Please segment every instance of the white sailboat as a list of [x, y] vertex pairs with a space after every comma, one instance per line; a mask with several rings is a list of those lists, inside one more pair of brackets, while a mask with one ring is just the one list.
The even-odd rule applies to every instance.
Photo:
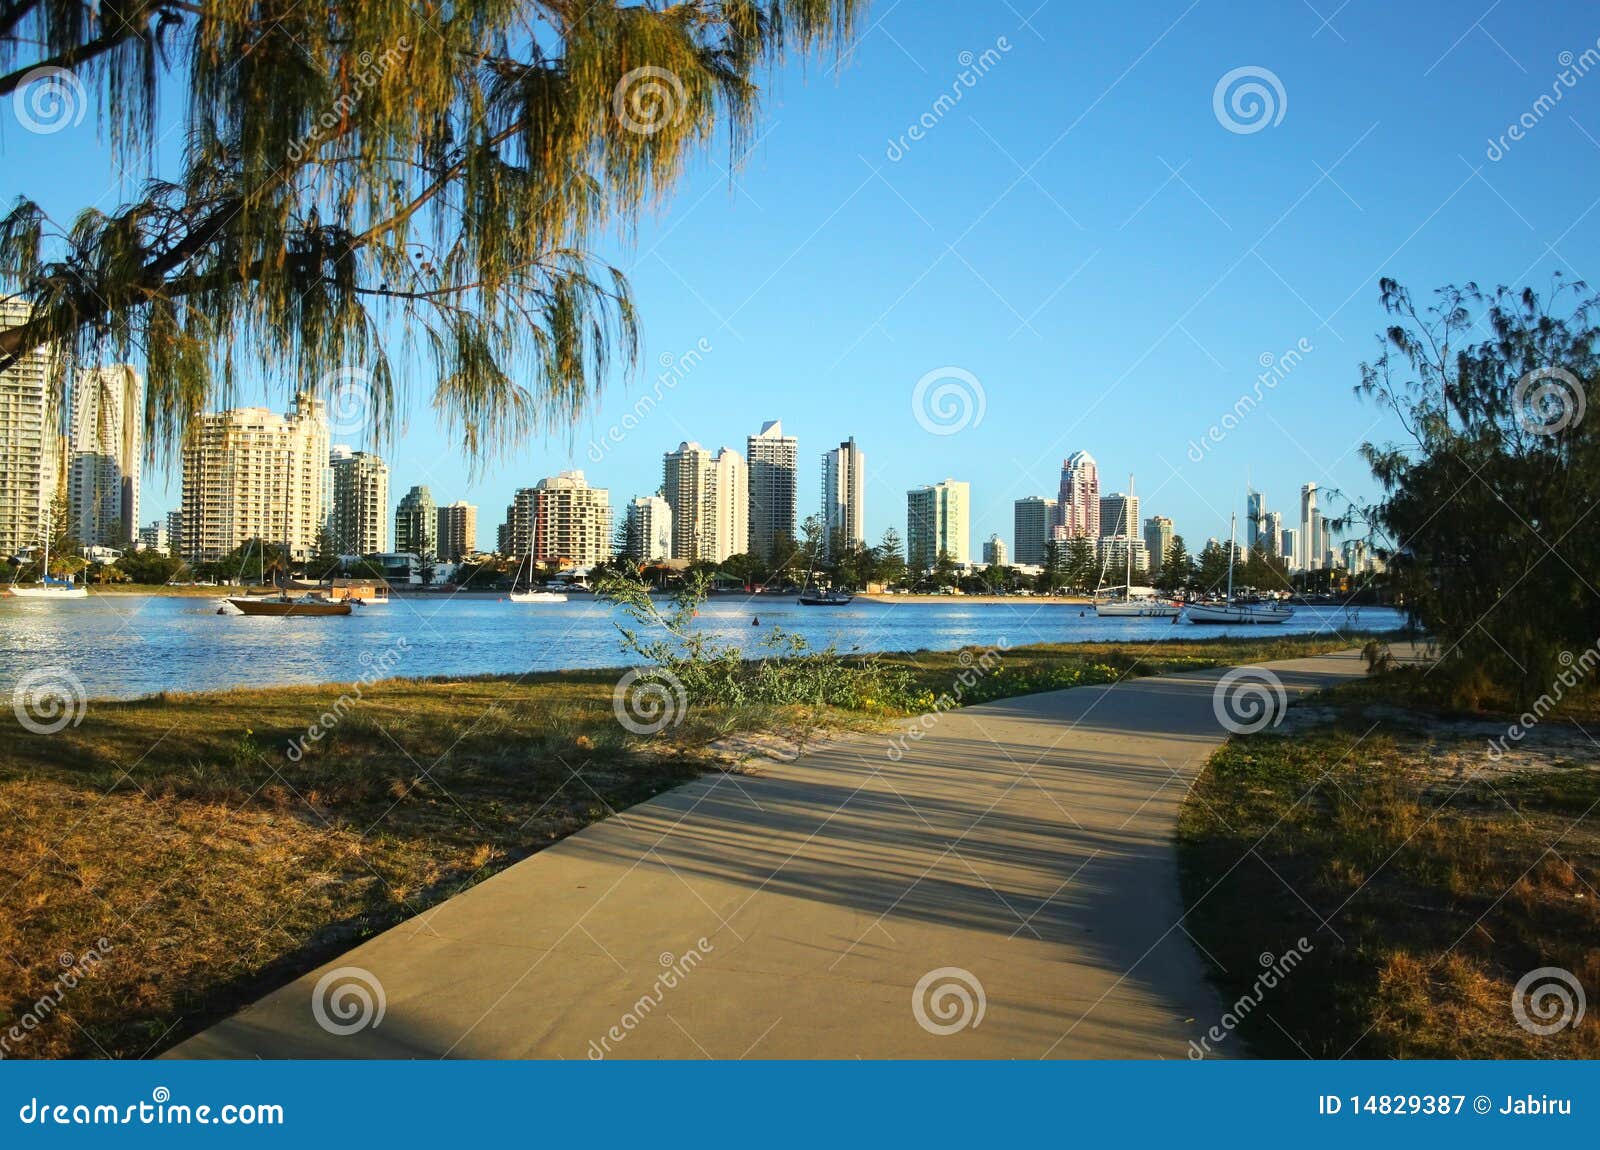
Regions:
[[529, 581], [528, 588], [516, 590], [516, 580], [521, 574], [521, 565], [513, 583], [513, 588], [509, 595], [509, 600], [515, 604], [555, 604], [568, 602], [568, 596], [563, 593], [536, 589], [532, 587], [533, 565], [532, 553], [533, 543], [530, 532], [529, 550], [526, 559]]
[[1119, 597], [1095, 604], [1096, 616], [1103, 618], [1176, 618], [1182, 609], [1180, 605], [1159, 599], [1154, 589], [1147, 587], [1134, 587], [1131, 582], [1131, 549], [1132, 537], [1128, 522], [1134, 489], [1133, 476], [1130, 475], [1128, 498], [1122, 504], [1121, 534], [1125, 542], [1125, 578]]
[[1189, 622], [1197, 624], [1282, 624], [1294, 615], [1293, 609], [1275, 602], [1263, 601], [1235, 600], [1233, 593], [1233, 580], [1236, 551], [1236, 515], [1230, 518], [1228, 592], [1226, 601], [1220, 604], [1189, 603], [1186, 612]]
[[27, 585], [12, 584], [6, 589], [9, 596], [20, 598], [59, 600], [88, 598], [87, 588], [67, 580], [52, 580], [49, 574], [49, 550], [51, 529], [47, 511], [44, 520], [44, 538], [42, 578], [40, 583]]

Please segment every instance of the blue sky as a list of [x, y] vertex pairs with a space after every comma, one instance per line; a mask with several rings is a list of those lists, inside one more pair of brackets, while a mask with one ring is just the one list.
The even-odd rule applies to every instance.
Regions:
[[[1134, 472], [1145, 514], [1169, 514], [1192, 544], [1222, 533], [1250, 481], [1292, 520], [1302, 482], [1373, 494], [1357, 445], [1398, 431], [1351, 392], [1383, 322], [1376, 280], [1390, 274], [1422, 294], [1449, 281], [1545, 286], [1554, 270], [1582, 278], [1600, 239], [1600, 69], [1576, 79], [1553, 110], [1532, 112], [1564, 66], [1600, 39], [1600, 13], [1582, 3], [1164, 0], [1096, 7], [1035, 0], [875, 2], [871, 26], [841, 70], [812, 63], [774, 78], [759, 142], [730, 185], [720, 147], [630, 244], [606, 251], [630, 275], [644, 322], [646, 372], [629, 387], [619, 378], [571, 438], [531, 442], [469, 484], [467, 464], [432, 421], [426, 379], [413, 380], [408, 430], [391, 451], [393, 499], [420, 481], [442, 502], [462, 497], [480, 505], [480, 543], [488, 545], [511, 491], [568, 466], [582, 467], [618, 504], [659, 484], [661, 454], [684, 439], [737, 448], [769, 418], [800, 438], [802, 517], [819, 504], [820, 453], [853, 434], [869, 458], [868, 532], [904, 526], [906, 488], [952, 476], [973, 485], [973, 551], [993, 531], [1010, 541], [1013, 499], [1054, 492], [1062, 457], [1085, 448], [1099, 460], [1108, 491]], [[6, 119], [4, 194], [26, 193], [67, 215], [112, 178], [92, 125], [34, 138]], [[588, 447], [650, 388], [651, 366], [705, 342], [711, 351], [599, 465]], [[1213, 107], [1218, 80], [1240, 67], [1273, 74], [1271, 122], [1254, 131], [1229, 130]], [[930, 434], [912, 411], [917, 381], [938, 372], [969, 397], [982, 389], [982, 416], [952, 434]], [[1262, 360], [1303, 344], [1309, 351], [1236, 427], [1204, 454], [1190, 449], [1254, 385]], [[145, 485], [145, 519], [177, 503], [178, 483], [152, 475]], [[1485, 152], [1525, 112], [1536, 122], [1496, 160]], [[990, 64], [970, 87], [959, 84], [964, 62], [994, 48]], [[927, 113], [923, 138], [892, 148]], [[934, 110], [956, 86], [960, 103]]]

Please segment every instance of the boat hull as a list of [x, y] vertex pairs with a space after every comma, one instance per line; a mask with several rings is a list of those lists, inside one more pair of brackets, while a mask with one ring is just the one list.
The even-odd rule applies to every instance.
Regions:
[[1105, 618], [1176, 618], [1182, 609], [1178, 605], [1152, 601], [1153, 602], [1126, 602], [1097, 604], [1095, 610], [1098, 617]]
[[519, 604], [549, 604], [564, 603], [569, 600], [565, 594], [549, 592], [511, 592], [509, 598], [511, 602]]
[[81, 586], [55, 587], [20, 587], [14, 586], [7, 589], [9, 597], [51, 600], [82, 599], [88, 597], [87, 589]]
[[827, 597], [799, 596], [798, 603], [805, 606], [814, 606], [833, 607], [849, 605], [853, 601], [853, 596]]
[[301, 617], [342, 616], [350, 615], [352, 609], [348, 603], [319, 602], [310, 603], [297, 601], [285, 602], [276, 600], [241, 598], [230, 598], [225, 601], [242, 614], [248, 616]]
[[1215, 605], [1191, 604], [1185, 610], [1190, 623], [1202, 624], [1263, 625], [1284, 623], [1294, 615], [1293, 609], [1274, 609], [1243, 605]]

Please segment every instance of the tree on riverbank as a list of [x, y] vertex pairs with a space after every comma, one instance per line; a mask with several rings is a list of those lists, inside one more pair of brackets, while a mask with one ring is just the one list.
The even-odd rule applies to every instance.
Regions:
[[1600, 498], [1600, 424], [1585, 409], [1597, 377], [1595, 303], [1584, 285], [1557, 279], [1547, 299], [1531, 290], [1482, 292], [1475, 284], [1440, 289], [1425, 307], [1395, 280], [1381, 280], [1381, 303], [1394, 322], [1382, 336], [1383, 354], [1363, 368], [1358, 392], [1395, 414], [1411, 441], [1403, 445], [1364, 444], [1362, 451], [1384, 490], [1381, 502], [1350, 517], [1375, 524], [1373, 544], [1393, 552], [1393, 576], [1415, 620], [1440, 640], [1448, 676], [1462, 702], [1472, 703], [1499, 684], [1512, 684], [1520, 703], [1547, 690], [1600, 635], [1600, 533], [1590, 517]]
[[[146, 378], [145, 436], [153, 451], [174, 449], [187, 422], [259, 373], [347, 408], [365, 406], [372, 427], [387, 430], [414, 345], [437, 383], [431, 405], [468, 453], [478, 457], [539, 428], [566, 429], [614, 366], [635, 363], [638, 323], [625, 277], [592, 254], [606, 234], [628, 235], [648, 209], [661, 203], [720, 132], [735, 165], [744, 158], [759, 116], [758, 74], [790, 56], [840, 52], [858, 27], [865, 0], [716, 0], [660, 6], [609, 0], [478, 0], [474, 3], [264, 0], [147, 0], [100, 6], [12, 0], [0, 6], [0, 93], [36, 109], [97, 110], [117, 173], [130, 183], [147, 176], [138, 197], [107, 212], [89, 206], [74, 220], [55, 220], [25, 196], [0, 221], [0, 286], [34, 305], [28, 322], [0, 333], [0, 371], [47, 342], [72, 350], [80, 362], [138, 362]], [[182, 93], [177, 171], [159, 164], [157, 97], [164, 90]], [[68, 365], [61, 363], [55, 389], [64, 394]]]

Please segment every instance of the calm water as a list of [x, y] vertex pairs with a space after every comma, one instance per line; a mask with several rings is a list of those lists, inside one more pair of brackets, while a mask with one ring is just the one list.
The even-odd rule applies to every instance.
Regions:
[[[216, 615], [217, 600], [116, 594], [56, 604], [0, 599], [0, 690], [9, 695], [20, 676], [40, 666], [62, 668], [79, 677], [92, 697], [130, 697], [165, 690], [195, 691], [233, 686], [350, 681], [370, 675], [375, 664], [401, 676], [500, 673], [625, 665], [612, 608], [584, 596], [559, 605], [520, 606], [489, 597], [402, 599], [343, 618], [291, 619]], [[867, 651], [955, 648], [968, 643], [984, 645], [1101, 640], [1194, 639], [1230, 633], [1284, 633], [1398, 628], [1403, 620], [1393, 609], [1299, 608], [1291, 622], [1261, 631], [1160, 621], [1102, 620], [1074, 605], [1029, 602], [997, 604], [857, 602], [843, 608], [807, 608], [774, 597], [773, 601], [715, 600], [702, 609], [700, 625], [722, 637], [742, 644], [758, 633], [750, 621], [757, 614], [763, 629], [778, 624], [820, 645]]]

